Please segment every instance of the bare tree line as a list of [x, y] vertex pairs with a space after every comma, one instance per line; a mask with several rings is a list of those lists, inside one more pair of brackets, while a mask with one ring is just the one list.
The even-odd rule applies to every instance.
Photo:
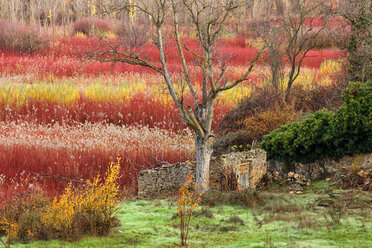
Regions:
[[[52, 0], [0, 0], [0, 19], [44, 26], [49, 25], [69, 25], [80, 18], [94, 16], [105, 17], [109, 17], [117, 19], [125, 18], [125, 13], [118, 11], [112, 11], [112, 6], [120, 6], [127, 3], [139, 0]], [[256, 0], [246, 4], [235, 13], [233, 18], [239, 23], [247, 20], [261, 17], [268, 14], [275, 15], [280, 15], [294, 7], [299, 0]], [[348, 0], [334, 0], [335, 7], [342, 8], [348, 8]], [[150, 4], [154, 4], [153, 0], [145, 0]], [[183, 17], [182, 15], [179, 20], [182, 21]], [[220, 0], [222, 3], [224, 0]]]
[[25, 23], [44, 25], [68, 25], [78, 19], [85, 17], [94, 16], [98, 13], [102, 12], [100, 7], [113, 1], [109, 0], [33, 0], [0, 0], [0, 19], [12, 21], [19, 21]]

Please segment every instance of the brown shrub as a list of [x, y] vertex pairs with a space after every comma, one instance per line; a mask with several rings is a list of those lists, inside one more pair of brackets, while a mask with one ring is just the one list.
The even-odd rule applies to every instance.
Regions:
[[347, 86], [347, 82], [340, 81], [339, 83], [335, 83], [331, 85], [324, 85], [326, 86], [319, 85], [311, 89], [307, 89], [299, 85], [295, 85], [292, 90], [292, 100], [294, 107], [297, 111], [301, 110], [305, 112], [315, 112], [324, 108], [329, 110], [333, 110], [338, 108], [342, 105], [341, 94], [342, 90]]
[[258, 112], [253, 115], [248, 117], [242, 121], [243, 127], [244, 132], [250, 135], [251, 140], [261, 140], [264, 135], [280, 127], [281, 126], [291, 122], [298, 121], [300, 118], [301, 113], [295, 111], [294, 107], [289, 105], [290, 106], [285, 106], [281, 107], [277, 106], [272, 109], [262, 112]]
[[241, 130], [244, 126], [242, 121], [248, 117], [253, 115], [258, 112], [263, 112], [270, 109], [280, 106], [284, 103], [282, 94], [281, 94], [274, 89], [270, 87], [264, 87], [260, 88], [254, 88], [250, 96], [243, 100], [238, 106], [227, 113], [219, 124], [216, 131], [220, 134], [224, 134], [234, 132]]
[[15, 22], [0, 21], [0, 48], [7, 50], [13, 50], [22, 53], [33, 53], [38, 51], [49, 46], [49, 39], [46, 34], [41, 32], [40, 29], [34, 26], [27, 25], [23, 25], [19, 23]]
[[[222, 136], [222, 135], [229, 130], [227, 128], [219, 134], [221, 138], [216, 140], [214, 144], [215, 153], [227, 153], [233, 151], [247, 150], [254, 140], [261, 141], [263, 136], [285, 124], [299, 120], [301, 115], [301, 111], [296, 111], [293, 105], [287, 105], [278, 101], [276, 104], [272, 102], [272, 106], [269, 106], [270, 103], [266, 103], [261, 109], [261, 111], [256, 111], [252, 113], [249, 109], [246, 114], [238, 110], [236, 112], [232, 111], [232, 115], [226, 117], [226, 123], [222, 124], [230, 123], [234, 118], [229, 118], [239, 112], [241, 114], [232, 125], [232, 130], [238, 129], [238, 132], [229, 133]], [[253, 105], [252, 102], [246, 101], [251, 103], [243, 106]]]
[[75, 34], [79, 32], [84, 34], [88, 36], [92, 36], [97, 32], [111, 32], [115, 33], [117, 28], [117, 24], [113, 21], [109, 19], [104, 19], [93, 17], [88, 17], [77, 20], [74, 24], [73, 27], [73, 33]]
[[318, 32], [320, 33], [309, 40], [308, 45], [309, 47], [313, 47], [313, 49], [328, 49], [337, 47], [337, 45], [335, 42], [335, 41], [327, 30], [323, 30], [320, 32], [316, 29], [315, 29], [311, 32], [314, 33], [310, 35], [312, 35]]

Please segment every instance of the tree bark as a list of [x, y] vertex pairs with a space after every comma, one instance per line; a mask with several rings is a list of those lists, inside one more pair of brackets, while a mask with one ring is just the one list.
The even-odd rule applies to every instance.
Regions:
[[210, 161], [213, 150], [211, 145], [209, 142], [207, 137], [204, 137], [197, 134], [195, 134], [196, 160], [196, 184], [199, 188], [198, 187], [198, 191], [205, 192], [209, 189], [209, 169]]
[[286, 91], [285, 100], [286, 103], [289, 103], [289, 99], [291, 90], [293, 84], [293, 80], [289, 80]]

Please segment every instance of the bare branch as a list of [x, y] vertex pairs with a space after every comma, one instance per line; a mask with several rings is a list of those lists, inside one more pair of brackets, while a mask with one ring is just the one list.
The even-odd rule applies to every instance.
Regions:
[[260, 51], [253, 61], [252, 61], [250, 66], [247, 70], [239, 79], [234, 82], [224, 86], [220, 87], [216, 89], [216, 93], [217, 93], [228, 90], [236, 86], [240, 83], [248, 80], [247, 77], [251, 72], [254, 66], [263, 53], [266, 49], [266, 47], [265, 47], [260, 50]]
[[178, 50], [181, 60], [185, 76], [185, 79], [189, 89], [193, 98], [194, 106], [195, 108], [197, 105], [197, 96], [191, 82], [187, 66], [186, 60], [184, 55], [183, 50], [181, 43], [180, 38], [178, 27], [177, 8], [174, 1], [172, 1], [173, 5], [174, 21], [175, 36], [177, 44]]
[[[111, 49], [102, 52], [92, 51], [93, 56], [88, 57], [88, 59], [103, 62], [120, 62], [125, 64], [138, 65], [150, 68], [157, 72], [163, 74], [163, 72], [162, 68], [158, 67], [136, 55], [129, 54], [124, 52], [118, 51], [117, 47], [112, 45], [109, 41], [108, 42], [107, 40], [103, 42]], [[124, 57], [118, 57], [118, 55], [122, 55]], [[99, 50], [99, 48], [96, 49]]]
[[203, 63], [206, 63], [207, 61], [208, 60], [201, 55], [190, 49], [185, 45], [187, 44], [183, 44], [183, 47], [189, 52], [203, 61]]

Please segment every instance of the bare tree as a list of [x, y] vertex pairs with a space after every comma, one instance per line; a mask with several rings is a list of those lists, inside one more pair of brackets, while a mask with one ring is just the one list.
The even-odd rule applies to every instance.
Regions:
[[[212, 136], [213, 106], [220, 93], [228, 90], [247, 80], [247, 77], [263, 51], [258, 52], [257, 56], [250, 64], [246, 71], [239, 79], [232, 81], [224, 77], [229, 68], [226, 63], [219, 60], [217, 48], [217, 42], [224, 31], [225, 23], [242, 4], [247, 4], [247, 1], [232, 0], [217, 2], [210, 0], [155, 0], [150, 3], [142, 0], [125, 7], [131, 8], [141, 12], [149, 19], [154, 30], [154, 40], [160, 55], [160, 65], [154, 64], [134, 53], [130, 48], [126, 51], [120, 50], [118, 46], [107, 43], [109, 49], [95, 54], [94, 59], [104, 62], [119, 62], [127, 64], [138, 65], [149, 68], [161, 74], [167, 87], [168, 91], [177, 107], [180, 116], [195, 133], [196, 157], [196, 183], [202, 185], [201, 190], [206, 191], [209, 187], [209, 167], [211, 155], [213, 151], [211, 138]], [[190, 20], [190, 27], [195, 31], [200, 51], [192, 50], [181, 41], [179, 30], [180, 25], [178, 19], [180, 15], [186, 15]], [[170, 71], [164, 44], [171, 39], [175, 40], [178, 50], [177, 52], [182, 66], [182, 73], [177, 77]], [[193, 83], [189, 69], [190, 63], [185, 57], [185, 51], [193, 54], [198, 63], [198, 68], [202, 74], [201, 93]], [[187, 106], [184, 102], [186, 90], [193, 101], [193, 106]], [[172, 25], [172, 33], [165, 36], [163, 32], [166, 25]], [[181, 91], [177, 90], [176, 84], [182, 80], [187, 87], [181, 87]]]
[[[284, 65], [282, 59], [283, 58], [289, 63], [289, 69], [288, 78], [286, 82], [286, 88], [285, 101], [288, 102], [293, 84], [299, 75], [303, 61], [309, 51], [315, 47], [315, 42], [311, 42], [323, 31], [327, 25], [329, 15], [321, 1], [300, 0], [292, 4], [284, 10], [275, 12], [278, 14], [273, 17], [266, 16], [266, 20], [255, 23], [254, 28], [258, 36], [261, 38], [268, 48], [269, 54], [270, 65], [272, 73], [272, 82], [275, 87], [278, 87], [282, 71]], [[322, 26], [317, 28], [313, 27], [315, 17], [322, 18], [324, 22]], [[261, 19], [265, 18], [262, 15]]]
[[285, 41], [283, 38], [282, 26], [278, 25], [275, 20], [257, 20], [253, 22], [253, 30], [255, 30], [258, 35], [262, 40], [267, 47], [267, 51], [268, 53], [266, 59], [270, 67], [271, 74], [270, 83], [277, 92], [281, 87], [281, 83], [284, 76], [283, 70], [284, 68], [283, 61]]
[[345, 34], [344, 37], [335, 37], [342, 38], [346, 41], [346, 48], [348, 52], [349, 70], [349, 80], [355, 81], [366, 82], [372, 80], [372, 52], [371, 25], [372, 21], [371, 6], [371, 0], [350, 0], [337, 8], [333, 8], [332, 10], [335, 14], [343, 17], [347, 25], [341, 25], [341, 34]]

